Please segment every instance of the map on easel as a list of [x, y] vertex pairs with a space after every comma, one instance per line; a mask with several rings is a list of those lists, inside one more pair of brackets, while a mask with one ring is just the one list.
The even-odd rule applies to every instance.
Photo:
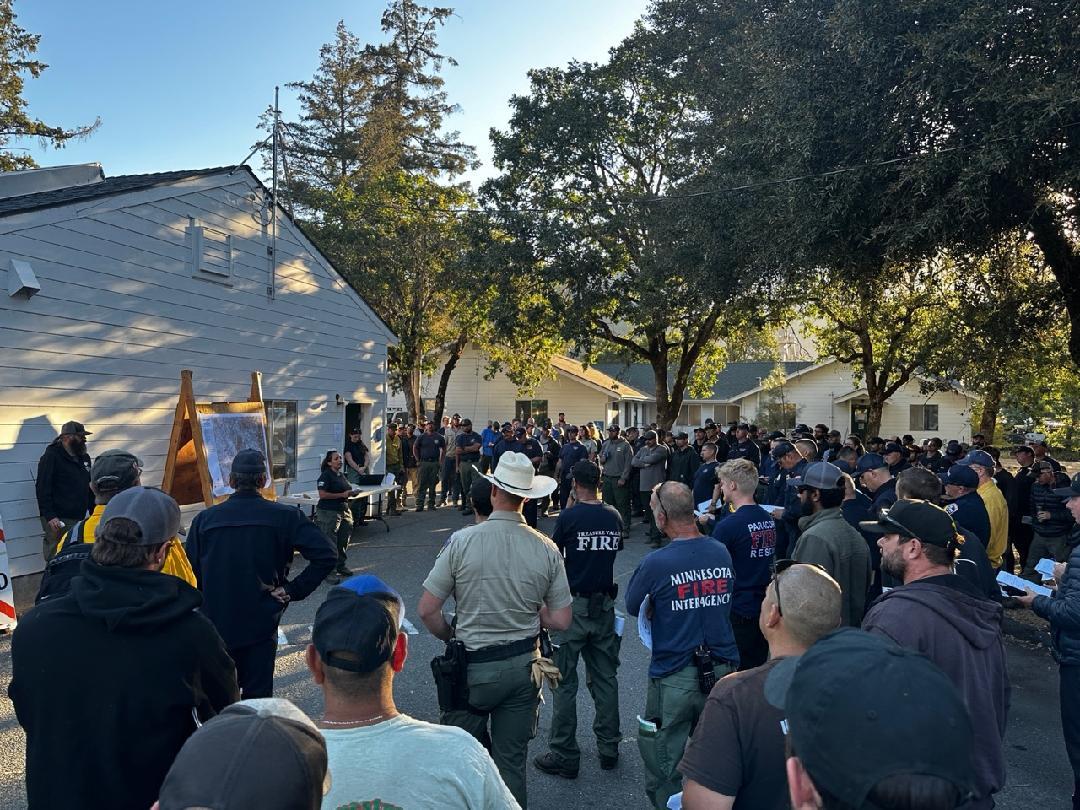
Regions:
[[[213, 496], [218, 497], [231, 494], [233, 490], [228, 484], [233, 459], [239, 451], [250, 448], [259, 450], [269, 459], [266, 443], [266, 416], [261, 402], [234, 402], [229, 403], [197, 403], [196, 408], [206, 454], [207, 468], [210, 474]], [[271, 470], [267, 467], [267, 479], [272, 480]]]
[[180, 392], [169, 442], [161, 488], [176, 499], [181, 506], [202, 503], [207, 506], [223, 501], [234, 491], [228, 486], [232, 463], [237, 452], [249, 448], [261, 451], [267, 459], [267, 481], [261, 492], [266, 499], [276, 500], [272, 474], [274, 460], [270, 452], [260, 373], [252, 372], [249, 400], [240, 402], [199, 403], [195, 401], [192, 372], [186, 369], [181, 371]]

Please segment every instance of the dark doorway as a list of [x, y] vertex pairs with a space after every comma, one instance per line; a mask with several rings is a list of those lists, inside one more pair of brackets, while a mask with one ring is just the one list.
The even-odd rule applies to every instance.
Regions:
[[850, 433], [855, 434], [865, 441], [868, 437], [865, 435], [868, 419], [868, 402], [851, 402], [850, 407], [851, 414], [850, 427]]

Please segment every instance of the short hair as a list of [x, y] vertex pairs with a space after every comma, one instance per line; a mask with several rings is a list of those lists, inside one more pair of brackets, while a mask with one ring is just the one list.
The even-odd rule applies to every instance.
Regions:
[[[842, 446], [837, 452], [835, 458], [838, 460], [856, 462], [859, 456], [858, 450], [847, 446]], [[854, 467], [854, 463], [852, 463], [851, 467]]]
[[1014, 454], [1024, 453], [1034, 455], [1034, 450], [1032, 447], [1025, 445], [1020, 445], [1013, 450]]
[[689, 522], [694, 520], [694, 512], [695, 506], [692, 493], [689, 487], [682, 483], [671, 481], [666, 481], [659, 484], [654, 491], [658, 501], [662, 506], [669, 522]]
[[758, 468], [748, 459], [740, 458], [725, 462], [719, 467], [717, 473], [718, 477], [735, 485], [739, 492], [746, 494], [754, 493], [758, 485], [759, 479]]
[[526, 498], [514, 494], [500, 488], [496, 485], [492, 485], [499, 490], [502, 496], [509, 504], [515, 508], [524, 502]]
[[235, 473], [230, 473], [230, 487], [238, 492], [253, 492], [258, 491], [264, 488], [266, 484], [266, 472], [252, 473]]
[[995, 446], [991, 445], [987, 445], [983, 447], [983, 450], [991, 455], [995, 462], [999, 461], [1001, 453], [999, 448]]
[[938, 437], [933, 437], [929, 439], [930, 445], [939, 451], [943, 445], [942, 440]]
[[491, 486], [490, 482], [483, 478], [477, 478], [471, 486], [468, 497], [474, 511], [482, 516], [486, 517], [490, 516], [493, 511], [491, 499]]
[[936, 504], [940, 502], [943, 489], [942, 482], [934, 473], [927, 469], [918, 467], [912, 467], [902, 471], [897, 475], [896, 494], [898, 499], [910, 499], [923, 500]]
[[837, 581], [823, 569], [809, 564], [796, 564], [776, 575], [777, 580], [783, 579], [779, 586], [775, 580], [769, 587], [770, 598], [775, 602], [777, 586], [782, 590], [783, 621], [786, 631], [802, 646], [809, 647], [825, 635], [841, 625], [842, 590]]
[[951, 544], [947, 547], [942, 546], [932, 543], [925, 543], [920, 540], [923, 554], [930, 563], [937, 566], [951, 566], [955, 560], [956, 552], [956, 546]]
[[102, 526], [100, 535], [91, 547], [91, 559], [99, 565], [133, 569], [144, 569], [159, 551], [163, 544], [143, 545], [138, 542], [143, 538], [138, 524], [127, 518], [116, 517], [111, 519]]
[[[327, 685], [335, 692], [349, 700], [356, 701], [365, 699], [378, 689], [390, 671], [390, 659], [372, 671], [363, 673], [354, 672], [330, 665], [324, 665], [323, 669]], [[387, 637], [392, 651], [399, 635], [398, 622], [399, 603], [393, 597], [372, 596], [384, 606], [391, 616]], [[335, 658], [356, 658], [355, 654], [348, 651], [333, 651]]]
[[811, 439], [799, 439], [794, 444], [800, 455], [808, 461], [813, 462], [817, 456], [817, 445], [815, 441]]

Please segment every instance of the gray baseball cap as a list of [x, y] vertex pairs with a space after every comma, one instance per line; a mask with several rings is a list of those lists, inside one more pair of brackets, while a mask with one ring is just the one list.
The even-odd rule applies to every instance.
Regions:
[[113, 449], [104, 451], [94, 460], [91, 471], [91, 481], [101, 491], [117, 491], [130, 487], [139, 477], [142, 467], [142, 462], [138, 457], [124, 450]]
[[180, 510], [177, 501], [159, 489], [139, 486], [124, 490], [112, 498], [106, 506], [95, 532], [95, 538], [100, 539], [104, 529], [111, 520], [118, 518], [124, 518], [132, 521], [138, 525], [141, 535], [138, 545], [158, 545], [166, 542], [177, 536], [180, 526]]
[[815, 462], [807, 466], [801, 477], [787, 480], [790, 486], [803, 487], [809, 487], [817, 489], [835, 489], [841, 487], [843, 473], [839, 468], [828, 462]]

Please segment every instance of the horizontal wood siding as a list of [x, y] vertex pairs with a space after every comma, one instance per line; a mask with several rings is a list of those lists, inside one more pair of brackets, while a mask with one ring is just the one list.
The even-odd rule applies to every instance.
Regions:
[[[0, 289], [5, 291], [10, 258], [30, 261], [43, 289], [29, 301], [0, 296], [0, 508], [14, 575], [40, 570], [40, 528], [33, 482], [39, 457], [65, 421], [79, 419], [93, 432], [88, 446], [92, 456], [112, 447], [134, 451], [145, 463], [143, 482], [154, 486], [161, 481], [182, 368], [192, 368], [197, 401], [246, 400], [253, 370], [262, 371], [264, 398], [297, 401], [298, 469], [292, 492], [313, 488], [324, 449], [341, 443], [345, 402], [363, 402], [368, 441], [375, 455], [375, 469], [382, 469], [381, 438], [385, 415], [386, 329], [283, 215], [279, 218], [276, 298], [267, 299], [269, 230], [261, 222], [261, 190], [247, 174], [237, 173], [43, 211], [0, 219]], [[201, 225], [232, 235], [234, 275], [228, 286], [193, 277], [187, 238], [188, 216]]]

